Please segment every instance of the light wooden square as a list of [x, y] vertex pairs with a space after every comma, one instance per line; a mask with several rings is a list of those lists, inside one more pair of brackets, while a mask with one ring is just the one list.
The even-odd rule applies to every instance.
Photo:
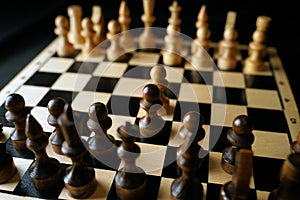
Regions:
[[24, 98], [25, 102], [25, 106], [28, 106], [33, 107], [37, 105], [40, 101], [46, 94], [49, 90], [49, 88], [45, 87], [37, 86], [23, 85], [15, 92], [19, 94]]
[[159, 53], [139, 52], [135, 52], [131, 58], [129, 62], [129, 65], [142, 66], [152, 66], [157, 64], [159, 59], [160, 54]]
[[143, 79], [125, 78], [121, 78], [117, 84], [116, 85], [113, 92], [114, 95], [128, 96], [131, 97], [142, 97], [143, 93], [142, 92], [143, 87], [147, 84], [149, 80]]
[[235, 72], [231, 72], [215, 71], [213, 74], [213, 85], [225, 87], [240, 88], [245, 88], [245, 83], [243, 74]]
[[267, 90], [247, 88], [246, 91], [247, 102], [249, 107], [259, 108], [277, 110], [282, 110], [282, 106], [281, 105], [279, 96], [277, 91], [273, 90]]
[[179, 95], [178, 100], [181, 101], [193, 102], [206, 103], [211, 103], [212, 101], [212, 86], [208, 85], [203, 85], [187, 83], [182, 83], [181, 86]]
[[54, 84], [53, 83], [52, 89], [58, 90], [73, 91], [81, 91], [85, 86], [88, 82], [91, 77], [92, 76], [87, 74], [69, 73], [64, 73], [58, 78]]
[[97, 67], [93, 73], [93, 76], [110, 77], [118, 78], [122, 76], [127, 68], [127, 63], [123, 63], [109, 62], [101, 62]]
[[106, 105], [109, 100], [111, 96], [111, 94], [109, 93], [96, 92], [88, 91], [81, 91], [83, 92], [79, 92], [72, 102], [72, 106], [73, 110], [84, 112], [88, 112], [89, 108], [93, 103], [100, 102]]
[[74, 60], [70, 58], [62, 58], [54, 57], [52, 58], [51, 58], [41, 67], [39, 71], [46, 72], [59, 73], [63, 73], [67, 71], [71, 66], [74, 62]]

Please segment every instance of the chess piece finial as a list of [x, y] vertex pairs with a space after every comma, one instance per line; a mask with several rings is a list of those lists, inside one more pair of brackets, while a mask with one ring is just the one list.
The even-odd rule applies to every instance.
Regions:
[[99, 5], [94, 5], [92, 8], [92, 15], [91, 19], [93, 23], [93, 28], [95, 32], [93, 40], [95, 45], [97, 45], [104, 41], [106, 38], [104, 31], [105, 33], [105, 26], [104, 15], [102, 9]]

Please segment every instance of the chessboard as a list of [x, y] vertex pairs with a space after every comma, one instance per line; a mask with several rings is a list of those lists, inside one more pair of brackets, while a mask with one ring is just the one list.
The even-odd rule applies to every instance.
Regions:
[[[219, 199], [221, 187], [233, 178], [221, 168], [222, 151], [231, 145], [227, 140], [227, 133], [232, 127], [233, 119], [239, 115], [246, 115], [251, 116], [254, 122], [253, 165], [253, 170], [250, 182], [250, 187], [253, 191], [256, 199], [267, 199], [270, 192], [278, 186], [280, 169], [284, 161], [290, 153], [290, 144], [297, 139], [299, 124], [299, 117], [295, 101], [285, 71], [275, 47], [268, 47], [265, 62], [268, 69], [262, 72], [245, 72], [243, 66], [248, 54], [248, 45], [239, 43], [238, 50], [239, 59], [235, 70], [221, 70], [216, 67], [199, 69], [194, 67], [188, 59], [183, 60], [181, 64], [176, 66], [165, 66], [167, 74], [168, 86], [166, 93], [170, 100], [170, 112], [165, 116], [164, 137], [159, 140], [149, 142], [137, 139], [136, 143], [141, 149], [141, 153], [137, 160], [137, 165], [147, 173], [147, 199], [170, 199], [170, 186], [173, 180], [181, 175], [176, 163], [176, 149], [183, 141], [178, 133], [182, 124], [183, 117], [188, 111], [197, 110], [203, 115], [205, 135], [202, 146], [209, 151], [196, 175], [203, 185], [204, 189], [204, 199]], [[18, 151], [13, 147], [10, 137], [14, 130], [14, 125], [6, 120], [5, 115], [7, 111], [4, 104], [6, 97], [14, 92], [22, 95], [30, 112], [41, 125], [45, 133], [49, 135], [54, 131], [54, 127], [49, 125], [47, 121], [49, 114], [47, 106], [49, 101], [55, 97], [60, 97], [70, 104], [75, 112], [82, 114], [83, 133], [79, 133], [84, 141], [90, 136], [90, 131], [85, 127], [88, 119], [87, 113], [90, 106], [97, 101], [106, 105], [108, 109], [108, 115], [112, 120], [112, 125], [107, 132], [117, 140], [117, 144], [122, 143], [116, 130], [126, 122], [138, 124], [139, 119], [146, 113], [140, 107], [144, 86], [151, 81], [150, 72], [153, 66], [163, 65], [161, 48], [144, 51], [142, 48], [126, 53], [127, 59], [120, 62], [108, 60], [105, 54], [84, 57], [78, 48], [74, 56], [62, 57], [56, 53], [58, 39], [55, 39], [14, 78], [0, 93], [0, 121], [3, 125], [2, 141], [6, 143], [7, 150], [12, 156], [17, 169], [16, 175], [6, 183], [0, 184], [0, 199], [68, 199], [72, 199], [67, 190], [62, 184], [51, 190], [41, 192], [35, 188], [29, 176], [28, 170], [35, 158], [31, 151]], [[98, 183], [96, 191], [88, 199], [118, 199], [114, 180], [117, 170], [109, 166], [92, 161], [87, 158], [86, 163], [95, 169], [96, 177]], [[49, 143], [46, 149], [49, 156], [58, 159], [63, 169], [72, 164], [70, 159], [65, 156], [56, 154]], [[217, 58], [215, 54], [218, 50], [218, 44], [213, 42], [208, 52], [213, 59]], [[187, 42], [185, 48], [190, 50], [191, 43]], [[187, 59], [192, 52], [187, 50]], [[158, 40], [158, 46], [163, 44]]]

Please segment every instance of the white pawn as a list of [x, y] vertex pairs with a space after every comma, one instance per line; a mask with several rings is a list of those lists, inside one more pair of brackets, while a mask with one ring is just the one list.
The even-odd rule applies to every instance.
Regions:
[[56, 17], [55, 22], [56, 27], [54, 31], [57, 36], [58, 34], [58, 39], [57, 52], [58, 56], [62, 56], [62, 57], [66, 56], [70, 56], [74, 55], [75, 50], [72, 44], [69, 42], [68, 37], [68, 33], [69, 29], [68, 26], [69, 26], [67, 18], [61, 15], [60, 15]]
[[95, 31], [93, 29], [93, 24], [91, 20], [92, 19], [85, 17], [82, 21], [82, 28], [81, 35], [85, 38], [85, 42], [83, 46], [82, 47], [82, 54], [85, 56], [87, 56], [95, 47], [96, 46], [93, 40], [94, 39]]

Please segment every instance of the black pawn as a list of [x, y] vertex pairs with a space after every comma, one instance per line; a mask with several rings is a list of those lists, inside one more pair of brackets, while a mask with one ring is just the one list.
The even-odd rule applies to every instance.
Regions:
[[26, 121], [26, 130], [25, 132], [27, 137], [26, 144], [28, 149], [35, 153], [35, 160], [30, 167], [29, 171], [31, 179], [35, 186], [39, 190], [43, 190], [47, 189], [52, 188], [62, 183], [62, 172], [59, 161], [54, 158], [50, 158], [47, 154], [45, 149], [48, 144], [48, 137], [43, 131], [41, 126], [32, 115], [28, 114]]
[[195, 111], [191, 111], [186, 113], [183, 119], [183, 125], [180, 130], [180, 134], [184, 139], [183, 144], [178, 147], [177, 152], [177, 163], [178, 167], [182, 170], [182, 175], [174, 180], [171, 185], [171, 191], [172, 199], [185, 200], [198, 199], [202, 199], [203, 195], [203, 187], [200, 181], [196, 178], [195, 173], [201, 166], [206, 151], [202, 149], [199, 143], [205, 136], [205, 131], [202, 127], [203, 123], [203, 118], [201, 114]]
[[15, 130], [10, 137], [13, 145], [17, 150], [25, 150], [26, 148], [26, 144], [25, 125], [26, 117], [29, 112], [29, 110], [25, 105], [25, 101], [23, 97], [19, 94], [15, 93], [8, 95], [5, 100], [5, 108], [8, 110], [5, 115], [7, 121], [10, 122], [14, 123], [15, 127]]
[[[6, 143], [1, 141], [0, 144], [0, 161], [1, 159], [0, 168], [0, 184], [7, 182], [9, 180], [16, 174], [17, 170], [14, 163], [12, 156], [6, 151]], [[0, 131], [2, 134], [2, 124], [0, 124]]]
[[65, 140], [62, 145], [62, 153], [67, 156], [71, 158], [73, 164], [67, 168], [64, 178], [65, 187], [66, 187], [72, 197], [77, 198], [86, 198], [93, 194], [96, 189], [97, 183], [95, 177], [95, 173], [94, 169], [87, 166], [82, 162], [83, 157], [87, 152], [78, 133], [74, 122], [73, 115], [73, 111], [70, 105], [66, 104], [64, 108], [64, 112], [60, 115], [58, 119], [58, 123], [62, 131]]
[[49, 125], [50, 125], [56, 128], [54, 129], [53, 133], [50, 136], [50, 141], [53, 149], [55, 153], [62, 155], [61, 148], [62, 142], [63, 144], [64, 139], [63, 135], [57, 121], [58, 117], [63, 113], [64, 107], [66, 103], [66, 102], [63, 98], [59, 97], [55, 97], [48, 102], [48, 110], [50, 114], [47, 119]]
[[122, 144], [118, 149], [118, 154], [121, 160], [123, 161], [124, 165], [118, 172], [115, 177], [115, 184], [118, 195], [120, 199], [125, 200], [132, 200], [143, 199], [145, 194], [147, 178], [146, 174], [142, 168], [136, 166], [136, 160], [140, 154], [140, 150], [139, 146], [135, 143], [135, 139], [139, 134], [138, 127], [127, 122], [125, 125], [119, 127], [118, 132], [122, 140]]
[[143, 99], [141, 99], [140, 103], [140, 107], [146, 111], [146, 114], [139, 120], [139, 124], [140, 132], [142, 139], [147, 139], [145, 140], [155, 137], [159, 137], [162, 132], [165, 123], [161, 116], [158, 115], [158, 111], [163, 108], [162, 107], [162, 103], [160, 99], [160, 91], [158, 87], [154, 84], [147, 84], [143, 89]]
[[235, 164], [235, 159], [237, 151], [242, 148], [251, 150], [252, 149], [252, 145], [254, 141], [254, 136], [252, 132], [254, 123], [250, 117], [246, 115], [238, 115], [233, 121], [232, 129], [229, 130], [227, 134], [227, 140], [233, 145], [230, 147], [228, 147], [224, 149], [222, 156], [222, 160], [221, 165], [225, 172], [226, 172], [232, 175]]

